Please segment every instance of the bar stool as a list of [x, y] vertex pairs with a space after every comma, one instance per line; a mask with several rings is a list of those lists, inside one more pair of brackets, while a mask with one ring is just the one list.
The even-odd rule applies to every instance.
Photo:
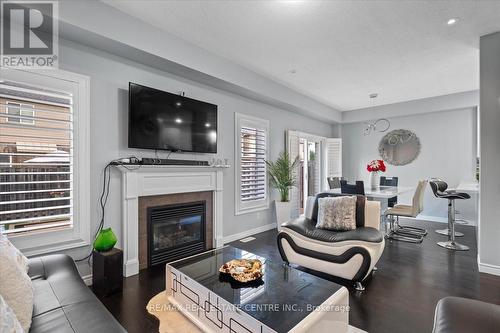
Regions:
[[[431, 188], [435, 196], [439, 198], [443, 198], [437, 193], [445, 193], [449, 194], [453, 193], [457, 193], [456, 191], [452, 190], [448, 190], [448, 184], [442, 180], [438, 178], [432, 178], [429, 183], [435, 183], [435, 187], [431, 184]], [[436, 230], [434, 231], [439, 234], [448, 236], [450, 233], [450, 222], [448, 218], [448, 228], [444, 229]], [[456, 231], [454, 233], [455, 238], [456, 237], [460, 237], [464, 236], [464, 234], [460, 232]], [[453, 213], [452, 211], [453, 220], [456, 221], [455, 218], [456, 209], [455, 211], [454, 201], [453, 203]]]
[[469, 223], [470, 222], [462, 218], [458, 218], [456, 217], [457, 215], [462, 216], [462, 215], [460, 211], [455, 209], [455, 223], [463, 225], [468, 225]]
[[470, 196], [466, 193], [447, 191], [448, 186], [446, 182], [439, 180], [432, 180], [429, 182], [435, 196], [439, 198], [448, 199], [448, 232], [445, 234], [448, 235], [448, 241], [442, 242], [436, 242], [440, 246], [452, 250], [465, 251], [470, 250], [468, 246], [455, 242], [455, 238], [459, 232], [455, 232], [455, 200], [459, 200], [470, 199]]

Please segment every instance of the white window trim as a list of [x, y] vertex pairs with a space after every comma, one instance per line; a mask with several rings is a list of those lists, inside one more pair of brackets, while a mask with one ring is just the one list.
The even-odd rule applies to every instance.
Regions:
[[73, 182], [74, 186], [73, 199], [74, 204], [73, 213], [73, 228], [67, 230], [51, 231], [44, 231], [24, 235], [20, 234], [9, 236], [12, 243], [28, 256], [32, 256], [91, 245], [90, 192], [90, 77], [61, 70], [21, 70], [0, 68], [0, 77], [7, 80], [23, 82], [42, 88], [47, 88], [47, 79], [54, 79], [61, 80], [61, 85], [71, 86], [73, 94], [74, 124], [74, 134], [73, 141], [74, 153]]
[[266, 154], [265, 159], [267, 160], [269, 156], [269, 126], [270, 122], [267, 120], [239, 113], [235, 113], [235, 215], [239, 215], [269, 209], [269, 189], [267, 173], [267, 168], [266, 171], [266, 177], [265, 181], [266, 187], [266, 195], [265, 199], [261, 200], [243, 202], [240, 200], [241, 196], [241, 161], [240, 157], [241, 153], [241, 128], [244, 126], [253, 127], [266, 130]]

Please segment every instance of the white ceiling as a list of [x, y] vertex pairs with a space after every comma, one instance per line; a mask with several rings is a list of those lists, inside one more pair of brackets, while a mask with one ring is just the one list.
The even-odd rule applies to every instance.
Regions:
[[[284, 1], [198, 1], [106, 0], [105, 2], [131, 15], [287, 86], [342, 111], [373, 106], [368, 94], [379, 93], [374, 105], [380, 105], [479, 89], [479, 36], [500, 30], [500, 1], [316, 1], [312, 0]], [[451, 27], [446, 24], [447, 19], [458, 16], [459, 22]]]

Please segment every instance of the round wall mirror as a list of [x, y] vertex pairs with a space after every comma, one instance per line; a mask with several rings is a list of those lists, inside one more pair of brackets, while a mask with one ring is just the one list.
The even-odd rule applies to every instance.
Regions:
[[420, 139], [411, 131], [403, 129], [397, 129], [386, 134], [381, 140], [379, 144], [379, 154], [382, 159], [391, 165], [400, 166], [409, 164], [417, 158], [421, 149]]

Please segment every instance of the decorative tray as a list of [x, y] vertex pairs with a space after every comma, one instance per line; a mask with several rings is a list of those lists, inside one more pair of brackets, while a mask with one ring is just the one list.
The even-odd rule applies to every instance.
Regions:
[[239, 282], [244, 283], [254, 281], [259, 279], [263, 277], [262, 262], [257, 259], [234, 259], [222, 265], [219, 269], [219, 272], [229, 275], [235, 280]]

